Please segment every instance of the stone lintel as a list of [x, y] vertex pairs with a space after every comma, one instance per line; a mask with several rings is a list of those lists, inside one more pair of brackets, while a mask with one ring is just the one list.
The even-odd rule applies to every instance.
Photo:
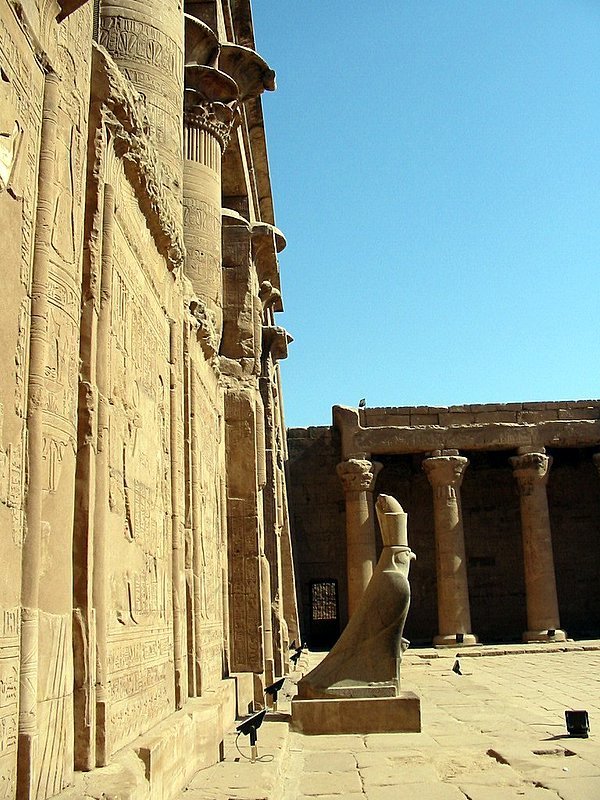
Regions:
[[600, 444], [600, 420], [557, 420], [530, 424], [494, 423], [457, 426], [394, 426], [363, 428], [358, 423], [358, 410], [335, 406], [334, 411], [334, 423], [341, 433], [342, 443], [342, 455], [346, 458], [366, 453], [379, 455], [392, 454], [428, 453], [437, 450], [499, 450], [523, 448], [530, 452], [541, 452], [542, 447], [580, 447]]

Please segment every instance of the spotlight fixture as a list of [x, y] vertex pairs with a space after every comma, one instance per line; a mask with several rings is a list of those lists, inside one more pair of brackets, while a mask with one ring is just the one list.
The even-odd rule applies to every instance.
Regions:
[[244, 720], [241, 724], [236, 727], [238, 734], [248, 735], [250, 740], [251, 750], [251, 761], [255, 762], [258, 754], [257, 745], [257, 731], [264, 719], [268, 709], [263, 709]]
[[565, 710], [565, 717], [567, 729], [570, 736], [582, 738], [588, 738], [590, 728], [588, 712], [585, 710]]
[[547, 632], [547, 636], [550, 638], [555, 636], [556, 632], [556, 630], [554, 629], [548, 629]]
[[457, 633], [456, 636], [456, 643], [459, 644], [463, 644], [464, 642], [464, 633]]
[[274, 709], [277, 710], [277, 697], [278, 693], [282, 688], [287, 677], [284, 676], [265, 688], [264, 693], [270, 695], [273, 699]]

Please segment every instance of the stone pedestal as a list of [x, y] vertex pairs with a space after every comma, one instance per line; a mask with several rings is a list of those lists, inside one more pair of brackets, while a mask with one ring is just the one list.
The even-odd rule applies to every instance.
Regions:
[[514, 474], [518, 484], [520, 499], [528, 630], [523, 635], [523, 641], [530, 642], [564, 641], [567, 635], [560, 628], [559, 614], [546, 486], [552, 459], [542, 452], [524, 452], [510, 459]]
[[376, 733], [421, 732], [420, 698], [414, 692], [406, 691], [395, 697], [346, 698], [303, 700], [292, 700], [291, 729], [305, 735], [366, 734]]
[[373, 490], [376, 477], [382, 467], [381, 464], [364, 459], [349, 459], [338, 464], [337, 471], [344, 487], [346, 510], [347, 564], [348, 586], [348, 613], [350, 618], [358, 605], [371, 578], [377, 560], [376, 551], [373, 498]]
[[461, 505], [460, 500], [460, 488], [468, 459], [450, 451], [446, 453], [442, 452], [424, 460], [423, 466], [433, 490], [437, 580], [438, 621], [439, 633], [434, 639], [434, 645], [463, 646], [477, 644], [477, 638], [472, 633]]

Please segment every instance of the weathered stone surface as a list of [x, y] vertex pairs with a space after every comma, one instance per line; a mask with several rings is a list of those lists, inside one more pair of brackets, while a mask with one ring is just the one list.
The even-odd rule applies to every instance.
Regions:
[[[456, 633], [462, 634], [463, 646], [476, 633], [481, 641], [515, 641], [531, 630], [526, 619], [527, 598], [533, 587], [526, 578], [521, 500], [509, 460], [520, 451], [539, 452], [544, 446], [553, 460], [546, 489], [559, 620], [536, 630], [551, 645], [547, 630], [556, 630], [559, 639], [563, 627], [570, 636], [587, 637], [599, 634], [600, 587], [591, 553], [597, 550], [597, 520], [600, 514], [600, 487], [594, 457], [600, 448], [600, 435], [596, 422], [600, 407], [599, 401], [497, 404], [442, 407], [361, 408], [333, 407], [334, 426], [289, 430], [291, 511], [298, 545], [298, 591], [302, 600], [307, 640], [318, 648], [319, 632], [311, 617], [311, 587], [315, 581], [337, 581], [339, 600], [339, 627], [347, 622], [346, 557], [341, 547], [348, 522], [342, 493], [335, 481], [336, 464], [354, 459], [382, 463], [374, 490], [400, 497], [411, 517], [411, 544], [420, 554], [412, 572], [413, 605], [405, 633], [413, 642], [428, 643], [440, 635], [439, 612], [455, 615], [444, 594], [455, 579], [442, 581], [436, 551], [436, 529], [445, 515], [451, 540], [459, 533], [449, 516], [461, 524], [465, 549], [447, 546], [449, 576], [461, 575], [458, 599], [461, 613], [469, 614], [472, 626], [450, 622], [447, 643], [456, 646]], [[458, 492], [460, 504], [453, 498], [437, 499], [422, 468], [423, 459], [440, 457], [444, 451], [470, 460]], [[513, 423], [480, 423], [481, 414], [515, 414]], [[456, 424], [439, 424], [444, 415], [452, 414]], [[545, 558], [544, 575], [551, 574]]]
[[[277, 359], [285, 355], [274, 313], [281, 308], [277, 255], [283, 240], [275, 225], [258, 94], [274, 87], [274, 75], [254, 49], [250, 8], [225, 15], [217, 0], [205, 20], [196, 4], [175, 2], [35, 0], [19, 3], [0, 0], [0, 223], [4, 255], [0, 406], [0, 560], [5, 568], [0, 587], [0, 798], [27, 800], [112, 793], [138, 799], [172, 797], [196, 769], [218, 759], [221, 743], [237, 712], [245, 714], [261, 695], [265, 677], [286, 671], [290, 633], [299, 637], [286, 498], [286, 450]], [[232, 189], [246, 216], [228, 263], [244, 269], [223, 274], [222, 197]], [[228, 311], [225, 347], [221, 348], [224, 307]], [[247, 671], [231, 681], [228, 676], [239, 663]], [[227, 145], [233, 156], [224, 166], [221, 152]], [[257, 227], [256, 254], [252, 248], [252, 225]], [[252, 131], [244, 104], [252, 104]], [[269, 384], [263, 400], [260, 377]]]

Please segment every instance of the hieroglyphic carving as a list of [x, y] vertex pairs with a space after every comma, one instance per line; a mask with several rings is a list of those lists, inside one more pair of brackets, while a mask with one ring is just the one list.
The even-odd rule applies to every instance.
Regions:
[[4, 187], [14, 196], [22, 198], [21, 231], [21, 254], [20, 277], [23, 286], [27, 288], [29, 284], [35, 211], [34, 206], [35, 201], [39, 135], [41, 125], [43, 73], [32, 52], [25, 43], [12, 17], [0, 18], [0, 84], [2, 115], [0, 119], [0, 138], [2, 133], [8, 134], [3, 144], [7, 154]]
[[[94, 53], [94, 102], [101, 104], [101, 115], [110, 133], [117, 156], [123, 159], [123, 165], [129, 181], [135, 187], [138, 200], [151, 224], [151, 233], [160, 251], [164, 254], [171, 270], [182, 266], [184, 255], [183, 237], [180, 221], [180, 205], [174, 202], [171, 194], [164, 189], [156, 156], [156, 148], [148, 135], [150, 124], [143, 98], [137, 93], [101, 47], [93, 45]], [[146, 224], [139, 229], [144, 233]], [[98, 161], [94, 168], [101, 168]]]
[[109, 687], [110, 708], [109, 719], [111, 734], [111, 747], [114, 751], [136, 736], [141, 726], [145, 729], [163, 718], [172, 707], [172, 684], [170, 661], [173, 643], [171, 631], [160, 628], [147, 628], [142, 630], [129, 629], [126, 636], [119, 632], [109, 636], [108, 663], [110, 676]]
[[3, 610], [0, 614], [0, 800], [6, 800], [13, 797], [12, 792], [15, 784], [17, 737], [18, 686], [19, 672], [19, 608]]
[[[170, 35], [177, 36], [176, 11], [174, 7], [168, 16], [162, 8], [155, 9], [155, 24], [150, 24], [134, 17], [126, 2], [111, 1], [104, 4], [99, 37], [100, 44], [109, 51], [125, 75], [145, 98], [150, 124], [150, 133], [164, 162], [164, 183], [172, 188], [181, 187], [181, 156], [183, 52], [181, 43]], [[151, 9], [147, 19], [153, 19]], [[160, 30], [159, 26], [169, 30]]]
[[121, 165], [115, 161], [112, 179], [118, 201], [115, 212], [112, 242], [113, 261], [110, 297], [110, 344], [108, 350], [109, 529], [108, 534], [111, 593], [108, 639], [108, 702], [107, 733], [110, 752], [114, 752], [173, 709], [172, 620], [170, 566], [171, 505], [170, 494], [169, 364], [170, 328], [163, 306], [160, 277], [168, 274], [165, 259], [160, 255]]
[[184, 220], [186, 243], [186, 273], [190, 279], [198, 296], [214, 305], [220, 303], [221, 291], [221, 257], [220, 208], [204, 200], [190, 197], [187, 192], [184, 198]]
[[70, 615], [56, 615], [45, 613], [39, 613], [40, 635], [39, 671], [38, 705], [40, 740], [40, 757], [36, 797], [43, 798], [50, 797], [58, 793], [70, 783], [72, 772], [72, 755], [69, 747], [73, 736], [72, 727], [72, 703], [73, 671], [71, 657], [72, 648]]
[[22, 439], [16, 443], [9, 443], [4, 447], [3, 442], [3, 406], [0, 402], [0, 503], [8, 507], [12, 513], [12, 534], [13, 542], [18, 545], [22, 544], [23, 530], [23, 507], [22, 503], [24, 483], [24, 443]]

